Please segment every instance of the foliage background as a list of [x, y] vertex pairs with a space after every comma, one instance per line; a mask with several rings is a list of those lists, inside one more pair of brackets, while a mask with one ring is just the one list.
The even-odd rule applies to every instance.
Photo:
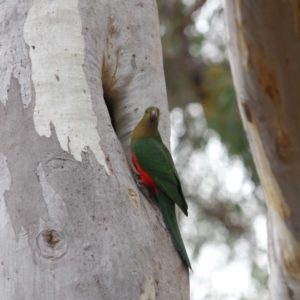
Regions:
[[264, 199], [238, 110], [226, 49], [226, 31], [221, 0], [157, 0], [159, 10], [165, 74], [171, 115], [173, 152], [182, 181], [189, 206], [189, 219], [179, 215], [185, 240], [193, 259], [194, 273], [191, 274], [191, 300], [212, 299], [258, 299], [269, 299], [267, 287], [266, 228]]

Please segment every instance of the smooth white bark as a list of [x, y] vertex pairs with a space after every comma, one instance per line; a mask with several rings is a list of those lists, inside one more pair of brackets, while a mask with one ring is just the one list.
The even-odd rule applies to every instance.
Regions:
[[81, 152], [91, 148], [99, 163], [109, 172], [104, 153], [100, 146], [100, 138], [96, 129], [97, 119], [92, 108], [92, 100], [86, 76], [82, 67], [84, 63], [85, 49], [84, 37], [81, 33], [82, 23], [77, 1], [71, 0], [62, 1], [58, 0], [49, 2], [47, 6], [43, 1], [36, 0], [30, 9], [24, 25], [24, 39], [29, 48], [29, 55], [31, 63], [32, 73], [31, 79], [35, 90], [35, 98], [34, 121], [35, 128], [39, 135], [48, 137], [51, 135], [50, 124], [52, 122], [62, 149], [71, 153], [77, 160], [81, 161]]

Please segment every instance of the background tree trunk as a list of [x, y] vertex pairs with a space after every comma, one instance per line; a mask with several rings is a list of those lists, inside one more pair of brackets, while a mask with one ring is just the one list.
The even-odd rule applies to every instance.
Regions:
[[229, 39], [230, 60], [240, 109], [262, 185], [267, 199], [268, 211], [268, 223], [270, 278], [269, 283], [272, 299], [300, 299], [300, 207], [299, 203], [300, 187], [299, 183], [300, 175], [300, 140], [299, 119], [300, 113], [299, 106], [300, 84], [300, 16], [299, 1], [274, 1], [270, 0], [256, 1], [237, 0], [225, 2]]
[[188, 272], [175, 249], [158, 209], [140, 194], [131, 175], [129, 149], [131, 132], [149, 105], [158, 105], [162, 113], [160, 128], [163, 138], [168, 145], [169, 137], [169, 123], [156, 2], [148, 0], [140, 1], [103, 0], [99, 1], [68, 0], [34, 1], [5, 1], [1, 4], [0, 23], [0, 234], [0, 298], [9, 300], [38, 299], [87, 299], [142, 299], [189, 299]]

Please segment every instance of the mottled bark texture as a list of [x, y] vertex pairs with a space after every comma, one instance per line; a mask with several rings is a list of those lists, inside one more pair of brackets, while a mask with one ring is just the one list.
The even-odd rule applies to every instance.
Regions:
[[1, 1], [0, 8], [0, 250], [0, 299], [13, 300], [41, 299], [45, 300], [62, 299], [68, 300], [189, 299], [188, 271], [175, 249], [157, 207], [141, 195], [131, 175], [129, 149], [131, 132], [148, 105], [158, 105], [162, 111], [160, 129], [167, 145], [169, 137], [169, 123], [156, 2], [152, 0], [131, 1], [111, 0], [53, 0], [49, 1], [35, 0]]
[[300, 111], [299, 107], [300, 85], [300, 6], [299, 0], [283, 1], [276, 1], [270, 0], [256, 1], [238, 0], [232, 1], [226, 0], [225, 4], [229, 38], [230, 61], [241, 113], [260, 178], [267, 199], [268, 213], [268, 225], [270, 276], [269, 285], [272, 299], [300, 299], [300, 178]]

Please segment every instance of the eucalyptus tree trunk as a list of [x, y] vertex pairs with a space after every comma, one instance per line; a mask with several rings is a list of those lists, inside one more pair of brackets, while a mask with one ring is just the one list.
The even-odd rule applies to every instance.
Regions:
[[20, 1], [2, 1], [0, 12], [0, 243], [0, 299], [12, 300], [53, 299], [77, 300], [150, 299], [189, 299], [188, 272], [175, 249], [157, 207], [140, 193], [131, 174], [130, 135], [148, 105], [158, 105], [161, 110], [160, 131], [167, 144], [169, 137], [169, 123], [156, 2], [151, 0], [130, 1], [112, 0], [63, 0], [24, 0]]
[[226, 2], [226, 12], [229, 37], [229, 45], [230, 59], [240, 110], [263, 188], [267, 199], [268, 213], [269, 258], [270, 272], [269, 288], [273, 299], [283, 300], [288, 299], [300, 299], [300, 183], [300, 111], [299, 107], [300, 87], [300, 16], [299, 1], [276, 1], [272, 0], [254, 1], [241, 0], [231, 1]]

